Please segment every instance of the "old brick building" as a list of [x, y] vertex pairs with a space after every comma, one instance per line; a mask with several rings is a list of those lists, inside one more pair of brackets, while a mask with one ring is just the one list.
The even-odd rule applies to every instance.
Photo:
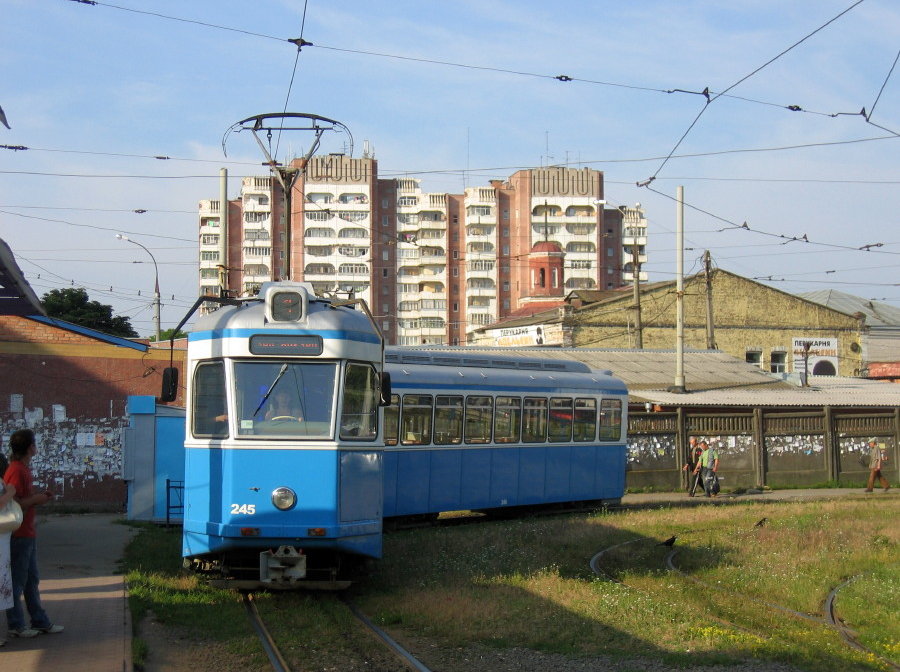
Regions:
[[[126, 397], [133, 394], [158, 395], [161, 387], [161, 372], [169, 363], [170, 354], [167, 348], [150, 348], [146, 343], [112, 336], [52, 318], [3, 315], [0, 319], [0, 428], [4, 450], [8, 449], [9, 435], [17, 429], [27, 427], [35, 430], [39, 450], [33, 466], [36, 478], [56, 492], [63, 503], [116, 506], [124, 503], [125, 490], [122, 478], [122, 435], [128, 421], [125, 412]], [[183, 360], [183, 351], [174, 351], [174, 362], [179, 368]]]
[[[773, 373], [859, 376], [864, 369], [861, 341], [868, 329], [864, 317], [850, 314], [795, 296], [720, 269], [686, 278], [684, 282], [684, 347], [695, 349], [718, 349]], [[638, 341], [635, 298], [631, 292], [618, 292], [571, 312], [570, 322], [574, 347], [633, 348]], [[673, 349], [676, 345], [676, 283], [672, 281], [643, 285], [640, 292], [640, 316], [642, 347], [649, 349]]]

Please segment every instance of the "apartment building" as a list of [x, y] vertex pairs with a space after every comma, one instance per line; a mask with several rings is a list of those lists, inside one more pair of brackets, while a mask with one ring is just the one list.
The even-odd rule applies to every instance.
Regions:
[[203, 295], [247, 296], [255, 294], [264, 280], [288, 278], [312, 283], [318, 294], [365, 299], [390, 343], [403, 345], [466, 344], [473, 331], [534, 305], [562, 299], [570, 291], [580, 289], [610, 289], [632, 282], [636, 264], [646, 262], [646, 219], [640, 207], [604, 208], [602, 171], [553, 167], [517, 171], [506, 180], [494, 180], [488, 185], [466, 188], [462, 194], [423, 192], [418, 178], [379, 179], [376, 159], [329, 155], [294, 162], [288, 170], [300, 171], [287, 200], [278, 178], [244, 177], [239, 198], [228, 201], [224, 227], [220, 200], [200, 201], [200, 290]]

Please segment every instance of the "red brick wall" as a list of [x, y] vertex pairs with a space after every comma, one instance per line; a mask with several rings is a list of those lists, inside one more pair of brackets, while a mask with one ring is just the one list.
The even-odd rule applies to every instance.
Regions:
[[[169, 365], [169, 350], [164, 348], [142, 351], [116, 345], [59, 327], [16, 316], [0, 316], [0, 430], [3, 453], [8, 454], [9, 435], [17, 429], [27, 427], [35, 431], [39, 451], [32, 464], [36, 481], [56, 492], [60, 503], [117, 508], [124, 505], [125, 484], [122, 478], [122, 440], [128, 423], [125, 406], [128, 395], [147, 395], [156, 397], [160, 394], [163, 369]], [[184, 344], [182, 340], [174, 354], [174, 365], [181, 370], [184, 357]], [[175, 405], [183, 405], [184, 377], [179, 375], [181, 389]], [[64, 417], [54, 417], [54, 406], [64, 408]]]

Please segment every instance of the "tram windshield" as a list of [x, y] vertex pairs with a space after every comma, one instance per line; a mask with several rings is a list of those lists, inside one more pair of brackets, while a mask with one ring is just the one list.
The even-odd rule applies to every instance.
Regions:
[[239, 436], [255, 435], [284, 436], [304, 438], [317, 438], [331, 436], [332, 419], [338, 364], [331, 362], [289, 362], [256, 361], [252, 362], [236, 362], [234, 366], [235, 405], [238, 415], [237, 430]]

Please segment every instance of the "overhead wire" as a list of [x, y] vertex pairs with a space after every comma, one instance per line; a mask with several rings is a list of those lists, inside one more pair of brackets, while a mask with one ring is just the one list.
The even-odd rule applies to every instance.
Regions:
[[[564, 83], [578, 82], [587, 84], [671, 95], [677, 93], [733, 98], [737, 100], [775, 107], [791, 111], [826, 116], [836, 116], [835, 114], [810, 110], [795, 104], [784, 104], [768, 102], [729, 94], [729, 90], [768, 65], [768, 62], [722, 92], [711, 91], [707, 89], [702, 92], [681, 88], [670, 88], [655, 87], [579, 77], [566, 74], [552, 74], [532, 72], [524, 70], [457, 62], [336, 46], [311, 43], [301, 38], [286, 38], [264, 33], [149, 11], [126, 7], [96, 0], [69, 0], [80, 4], [99, 6], [185, 23], [277, 41], [291, 43], [299, 48], [305, 46], [343, 53], [392, 59], [436, 65], [558, 81]], [[303, 20], [305, 24], [306, 6], [305, 2]], [[857, 0], [857, 5], [864, 0]], [[772, 61], [783, 55], [779, 54]], [[792, 47], [782, 53], [787, 53]]]
[[638, 183], [638, 186], [647, 186], [656, 178], [668, 161], [700, 119], [709, 106], [713, 102], [755, 75], [765, 68], [837, 20], [863, 2], [865, 0], [856, 0], [855, 3], [784, 50], [732, 84], [721, 92], [717, 93], [710, 92], [708, 87], [698, 94], [705, 97], [705, 103], [664, 160], [651, 177], [644, 181]]

